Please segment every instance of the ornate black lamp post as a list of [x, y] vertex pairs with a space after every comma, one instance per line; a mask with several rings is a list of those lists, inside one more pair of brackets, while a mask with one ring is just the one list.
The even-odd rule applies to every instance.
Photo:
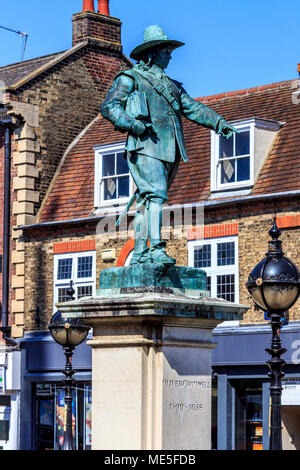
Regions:
[[280, 356], [287, 351], [281, 345], [280, 332], [281, 322], [284, 312], [291, 308], [299, 297], [300, 289], [300, 274], [298, 269], [292, 261], [284, 256], [282, 249], [282, 241], [278, 239], [281, 233], [276, 224], [276, 217], [274, 217], [274, 223], [268, 234], [273, 238], [268, 243], [268, 251], [265, 258], [256, 265], [249, 276], [246, 286], [256, 305], [261, 309], [266, 312], [271, 321], [272, 334], [271, 347], [266, 350], [272, 358], [266, 362], [270, 369], [269, 375], [270, 379], [271, 413], [270, 438], [269, 450], [282, 450], [281, 421], [281, 401], [283, 369], [285, 362]]
[[[49, 327], [50, 332], [54, 340], [63, 347], [66, 359], [65, 368], [63, 371], [65, 378], [63, 382], [65, 389], [65, 408], [66, 416], [64, 434], [64, 442], [62, 450], [74, 450], [72, 435], [72, 392], [75, 382], [73, 376], [76, 371], [72, 369], [72, 357], [75, 347], [82, 343], [86, 338], [90, 327], [84, 324], [79, 320], [75, 318], [70, 318], [64, 319], [61, 312], [57, 311], [52, 317]], [[74, 292], [71, 281], [68, 293], [72, 301]]]

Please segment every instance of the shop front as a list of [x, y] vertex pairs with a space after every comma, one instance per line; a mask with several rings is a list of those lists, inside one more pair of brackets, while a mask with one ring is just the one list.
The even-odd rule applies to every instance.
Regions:
[[[65, 358], [62, 347], [55, 343], [48, 331], [25, 334], [22, 344], [22, 375], [20, 419], [21, 431], [20, 450], [60, 450], [64, 442], [65, 409], [63, 380], [64, 376], [61, 371], [65, 368]], [[76, 347], [71, 366], [77, 371], [74, 376], [76, 383], [73, 392], [74, 398], [72, 408], [73, 414], [73, 445], [78, 450], [90, 450], [92, 443], [92, 434], [91, 411], [92, 404], [91, 389], [91, 348], [84, 343]]]
[[[217, 345], [213, 354], [213, 387], [212, 448], [220, 450], [267, 450], [269, 445], [270, 399], [268, 369], [266, 362], [268, 358], [265, 348], [269, 347], [271, 336], [270, 326], [266, 325], [241, 326], [236, 322], [226, 322], [214, 329], [214, 338]], [[63, 444], [64, 408], [63, 370], [65, 365], [65, 360], [62, 348], [54, 342], [48, 331], [25, 334], [22, 341], [21, 354], [20, 431], [20, 449], [43, 450], [59, 450]], [[283, 449], [300, 450], [300, 322], [292, 322], [281, 328], [282, 344], [288, 350], [283, 356], [286, 362], [283, 381], [282, 407]], [[92, 434], [91, 411], [92, 407], [91, 386], [91, 347], [84, 343], [75, 349], [72, 364], [76, 371], [75, 378], [73, 409], [73, 436], [76, 449], [89, 450], [92, 444]]]
[[[217, 346], [214, 351], [213, 358], [213, 366], [214, 376], [217, 383], [217, 450], [267, 450], [269, 446], [269, 435], [270, 401], [268, 367], [265, 362], [270, 358], [264, 349], [269, 347], [271, 336], [270, 326], [266, 325], [241, 326], [237, 323], [227, 322], [214, 329], [214, 335]], [[283, 356], [286, 362], [284, 370], [285, 374], [283, 381], [282, 406], [283, 449], [300, 449], [300, 379], [300, 351], [299, 346], [300, 322], [292, 322], [282, 327], [281, 332], [282, 342], [287, 351]]]

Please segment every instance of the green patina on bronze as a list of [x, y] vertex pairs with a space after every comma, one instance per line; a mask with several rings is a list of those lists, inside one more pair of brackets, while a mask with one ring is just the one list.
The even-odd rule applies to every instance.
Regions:
[[[101, 106], [101, 112], [104, 117], [113, 123], [116, 130], [128, 133], [125, 154], [131, 174], [137, 188], [126, 209], [127, 211], [136, 199], [137, 210], [134, 222], [135, 246], [131, 264], [143, 265], [147, 264], [174, 265], [176, 261], [165, 253], [165, 242], [161, 239], [162, 205], [168, 199], [167, 192], [174, 179], [181, 159], [186, 163], [188, 159], [182, 127], [182, 116], [223, 136], [229, 138], [235, 130], [224, 118], [202, 103], [191, 98], [180, 83], [168, 77], [164, 71], [171, 58], [171, 53], [174, 49], [183, 45], [181, 42], [169, 39], [158, 25], [147, 27], [144, 33], [144, 42], [135, 48], [130, 57], [139, 61], [129, 70], [120, 72], [116, 77], [112, 87]], [[149, 238], [151, 247], [146, 247]]]
[[[170, 293], [196, 295], [203, 294], [206, 290], [206, 274], [202, 269], [189, 268], [181, 266], [165, 266], [152, 263], [147, 265], [146, 269], [139, 264], [135, 264], [120, 268], [110, 268], [103, 270], [100, 274], [99, 284], [100, 288], [98, 292], [100, 295], [117, 294], [135, 292], [139, 293], [129, 288], [141, 288], [139, 292], [143, 292], [143, 287], [148, 287], [168, 288]], [[128, 292], [123, 291], [127, 288]]]

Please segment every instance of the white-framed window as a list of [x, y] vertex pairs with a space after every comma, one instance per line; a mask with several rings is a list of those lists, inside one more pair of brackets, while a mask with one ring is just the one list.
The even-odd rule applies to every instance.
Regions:
[[227, 237], [190, 241], [188, 243], [188, 252], [189, 266], [204, 269], [207, 275], [207, 289], [210, 293], [211, 297], [224, 299], [233, 302], [239, 302], [238, 253], [238, 236], [233, 237]]
[[228, 191], [242, 190], [246, 191], [251, 189], [273, 143], [277, 132], [285, 123], [256, 117], [252, 117], [241, 121], [232, 121], [231, 124], [240, 132], [235, 134], [229, 139], [222, 137], [211, 131], [211, 191]]
[[108, 206], [126, 203], [133, 193], [133, 182], [131, 177], [126, 159], [124, 157], [125, 142], [112, 144], [95, 148], [95, 197], [94, 203], [95, 207]]
[[96, 291], [96, 258], [95, 251], [86, 251], [88, 252], [83, 252], [60, 254], [54, 254], [54, 310], [56, 310], [56, 303], [70, 300], [67, 294], [71, 279], [73, 282], [73, 287], [75, 291], [74, 298], [79, 299], [83, 297], [95, 295]]
[[234, 133], [232, 137], [228, 139], [218, 135], [212, 131], [211, 136], [211, 187], [212, 191], [217, 190], [221, 190], [234, 189], [252, 186], [254, 182], [254, 139], [255, 119], [250, 119], [243, 122], [233, 122], [232, 124], [240, 133]]

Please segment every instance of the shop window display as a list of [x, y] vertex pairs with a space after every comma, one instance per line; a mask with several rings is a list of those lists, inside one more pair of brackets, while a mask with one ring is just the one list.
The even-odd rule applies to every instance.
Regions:
[[237, 384], [235, 388], [236, 390], [236, 407], [235, 411], [236, 423], [236, 450], [263, 450], [263, 446], [262, 441], [263, 437], [262, 406], [262, 386], [261, 382], [242, 381]]
[[[61, 384], [44, 383], [35, 385], [35, 432], [36, 450], [60, 450], [64, 442], [64, 426], [65, 416], [64, 389]], [[86, 384], [78, 383], [73, 391], [74, 400], [72, 405], [73, 417], [73, 433], [74, 445], [77, 450], [91, 450], [91, 388], [90, 384]]]

